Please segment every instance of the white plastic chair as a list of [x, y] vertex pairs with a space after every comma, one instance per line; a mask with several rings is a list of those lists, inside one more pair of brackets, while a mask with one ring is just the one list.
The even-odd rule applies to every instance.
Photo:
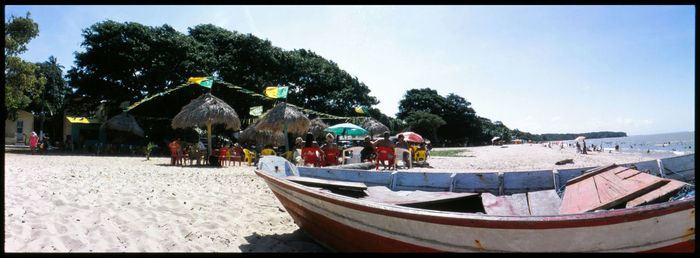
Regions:
[[[349, 164], [360, 163], [361, 161], [361, 152], [363, 148], [364, 147], [352, 147], [342, 151], [342, 156], [343, 164]], [[352, 155], [348, 154], [352, 151]]]
[[[412, 168], [412, 156], [409, 150], [407, 149], [396, 147], [394, 152], [395, 152], [396, 157], [395, 158], [395, 163], [393, 164], [398, 164], [399, 161], [404, 162], [404, 165], [408, 167], [409, 169]], [[408, 152], [409, 154], [409, 162], [407, 165], [403, 160], [403, 154], [404, 152]]]

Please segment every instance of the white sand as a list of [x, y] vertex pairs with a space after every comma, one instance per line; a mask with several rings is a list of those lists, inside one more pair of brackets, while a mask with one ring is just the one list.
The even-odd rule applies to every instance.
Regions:
[[325, 251], [299, 229], [263, 181], [248, 166], [220, 168], [176, 167], [168, 166], [169, 158], [152, 158], [150, 162], [138, 157], [48, 156], [6, 153], [5, 158], [5, 252], [303, 252]]
[[[4, 160], [5, 170], [5, 252], [314, 252], [326, 251], [301, 231], [261, 178], [255, 175], [253, 168], [245, 165], [225, 168], [179, 167], [168, 166], [169, 158], [152, 158], [149, 162], [142, 157], [109, 157], [54, 155], [32, 155], [20, 153], [7, 153]], [[650, 156], [598, 153], [581, 155], [570, 149], [561, 150], [526, 144], [503, 148], [492, 146], [466, 148], [465, 157], [454, 158], [432, 157], [428, 161], [434, 168], [415, 168], [410, 171], [445, 171], [449, 169], [463, 171], [489, 170], [506, 171], [593, 166], [649, 160]], [[574, 165], [555, 166], [554, 162], [568, 158], [574, 159]]]

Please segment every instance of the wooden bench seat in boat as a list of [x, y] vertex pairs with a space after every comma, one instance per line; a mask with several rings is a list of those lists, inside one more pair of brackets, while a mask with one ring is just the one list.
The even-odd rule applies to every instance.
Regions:
[[561, 203], [561, 199], [554, 189], [550, 190], [545, 190], [501, 196], [496, 196], [489, 193], [481, 193], [482, 201], [486, 214], [496, 215], [513, 216], [547, 215], [554, 215], [558, 214]]
[[330, 180], [321, 179], [305, 177], [293, 176], [286, 176], [285, 179], [304, 185], [324, 188], [345, 190], [360, 191], [367, 189], [367, 186], [363, 183], [357, 182]]
[[657, 189], [631, 200], [626, 203], [626, 208], [634, 207], [642, 205], [649, 204], [661, 201], [665, 201], [678, 191], [683, 187], [690, 184], [678, 180], [668, 179], [671, 181]]
[[[585, 174], [567, 181], [561, 208], [559, 214], [572, 214], [612, 208], [626, 203], [653, 191], [670, 182], [670, 179], [666, 179], [658, 177], [633, 169], [615, 165], [609, 165], [596, 168], [590, 170]], [[633, 204], [645, 202], [644, 201], [634, 201]]]
[[449, 202], [472, 197], [477, 197], [478, 193], [466, 193], [444, 192], [433, 192], [416, 190], [414, 191], [393, 191], [384, 186], [370, 186], [365, 192], [368, 196], [361, 198], [364, 200], [372, 201], [389, 204], [404, 205], [420, 205], [435, 204], [443, 202]]

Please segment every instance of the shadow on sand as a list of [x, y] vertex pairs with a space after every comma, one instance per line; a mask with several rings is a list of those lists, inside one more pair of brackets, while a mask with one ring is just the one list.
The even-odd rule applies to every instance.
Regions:
[[330, 252], [330, 251], [317, 243], [300, 229], [298, 229], [292, 233], [261, 236], [257, 232], [252, 235], [245, 237], [245, 238], [249, 244], [239, 246], [241, 252], [314, 252]]

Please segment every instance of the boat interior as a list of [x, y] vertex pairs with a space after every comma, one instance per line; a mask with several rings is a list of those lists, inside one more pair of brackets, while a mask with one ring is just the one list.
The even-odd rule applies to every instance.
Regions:
[[439, 173], [396, 171], [373, 171], [333, 168], [318, 168], [296, 167], [283, 160], [264, 163], [275, 167], [267, 170], [280, 177], [299, 184], [322, 191], [362, 200], [386, 204], [432, 210], [510, 216], [552, 215], [581, 213], [600, 210], [621, 209], [676, 200], [686, 197], [694, 196], [694, 161], [687, 165], [687, 160], [673, 158], [662, 161], [667, 165], [664, 169], [661, 160], [639, 163], [574, 169], [512, 172], [454, 173]]

